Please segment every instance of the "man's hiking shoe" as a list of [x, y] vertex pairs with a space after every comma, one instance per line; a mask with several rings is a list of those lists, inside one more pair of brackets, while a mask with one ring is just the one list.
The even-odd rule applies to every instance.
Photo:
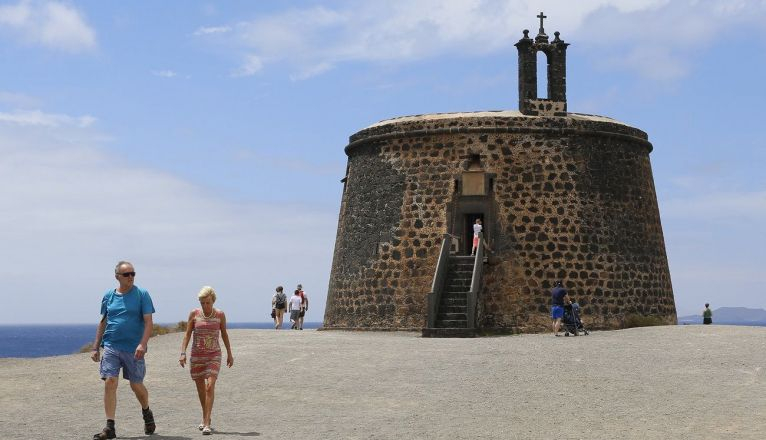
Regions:
[[112, 439], [116, 438], [116, 434], [115, 429], [111, 429], [107, 427], [105, 427], [100, 433], [96, 434], [93, 436], [93, 440], [99, 440]]
[[152, 411], [149, 409], [146, 410], [142, 410], [144, 423], [144, 430], [145, 434], [149, 435], [155, 433], [156, 427]]

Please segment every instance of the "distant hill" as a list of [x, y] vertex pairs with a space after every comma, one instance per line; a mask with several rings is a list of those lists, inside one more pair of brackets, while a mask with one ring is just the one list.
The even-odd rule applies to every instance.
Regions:
[[[741, 307], [722, 307], [717, 309], [713, 309], [713, 323], [724, 324], [751, 325], [766, 326], [766, 310], [762, 309], [756, 309]], [[678, 324], [699, 324], [703, 321], [701, 313], [698, 315], [691, 315], [678, 317]]]

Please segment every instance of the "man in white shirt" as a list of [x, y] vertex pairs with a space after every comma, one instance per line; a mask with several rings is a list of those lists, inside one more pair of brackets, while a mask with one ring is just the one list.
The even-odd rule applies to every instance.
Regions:
[[288, 304], [288, 310], [290, 313], [290, 319], [292, 323], [291, 329], [298, 329], [298, 324], [300, 312], [302, 308], [302, 300], [299, 290], [295, 290], [294, 295], [289, 299]]

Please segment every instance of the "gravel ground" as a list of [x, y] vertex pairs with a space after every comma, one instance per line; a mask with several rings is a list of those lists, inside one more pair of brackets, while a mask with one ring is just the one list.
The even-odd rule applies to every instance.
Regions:
[[[555, 338], [549, 334], [457, 339], [423, 339], [412, 333], [230, 330], [236, 365], [220, 373], [213, 416], [214, 437], [232, 439], [258, 437], [266, 439], [675, 439], [763, 439], [766, 434], [766, 327], [706, 326], [672, 326], [598, 332], [583, 337]], [[0, 359], [0, 424], [3, 439], [89, 439], [103, 427], [103, 386], [98, 377], [98, 367], [85, 353], [65, 356], [33, 359]], [[187, 369], [180, 369], [177, 360], [182, 333], [156, 337], [150, 341], [146, 382], [158, 427], [155, 439], [189, 439], [202, 437], [196, 426], [201, 418], [196, 392]], [[122, 380], [118, 391], [117, 438], [144, 439], [140, 409], [126, 382]]]

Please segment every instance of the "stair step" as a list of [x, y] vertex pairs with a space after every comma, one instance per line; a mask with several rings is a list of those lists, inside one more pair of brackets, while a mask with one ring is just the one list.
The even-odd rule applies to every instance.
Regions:
[[473, 268], [471, 267], [458, 267], [456, 268], [454, 267], [450, 269], [450, 273], [454, 275], [457, 274], [471, 276], [473, 272]]
[[439, 312], [437, 315], [437, 321], [458, 321], [467, 319], [467, 314], [465, 310], [461, 312], [453, 312], [443, 313]]
[[425, 337], [477, 337], [476, 329], [468, 329], [468, 312], [467, 299], [471, 286], [474, 266], [476, 260], [474, 256], [451, 256], [449, 262], [447, 273], [437, 310], [435, 328], [424, 328], [421, 333]]
[[446, 283], [447, 285], [452, 284], [470, 284], [472, 277], [459, 278], [455, 277], [453, 278], [449, 278]]
[[459, 328], [424, 328], [421, 333], [423, 337], [476, 337], [477, 335], [475, 329]]
[[453, 311], [451, 312], [447, 311], [447, 312], [440, 310], [437, 314], [437, 322], [450, 321], [465, 321], [467, 316], [467, 309], [462, 310], [457, 312]]
[[467, 328], [467, 320], [448, 320], [438, 321], [437, 319], [436, 328]]
[[443, 292], [442, 297], [444, 299], [463, 299], [463, 300], [467, 299], [467, 292], [465, 291], [455, 291], [453, 292]]
[[438, 310], [438, 314], [449, 313], [461, 313], [465, 314], [467, 311], [467, 306], [451, 306], [441, 305]]
[[461, 313], [439, 313], [437, 316], [438, 321], [442, 322], [451, 321], [463, 321], [467, 320], [467, 316], [465, 312]]

